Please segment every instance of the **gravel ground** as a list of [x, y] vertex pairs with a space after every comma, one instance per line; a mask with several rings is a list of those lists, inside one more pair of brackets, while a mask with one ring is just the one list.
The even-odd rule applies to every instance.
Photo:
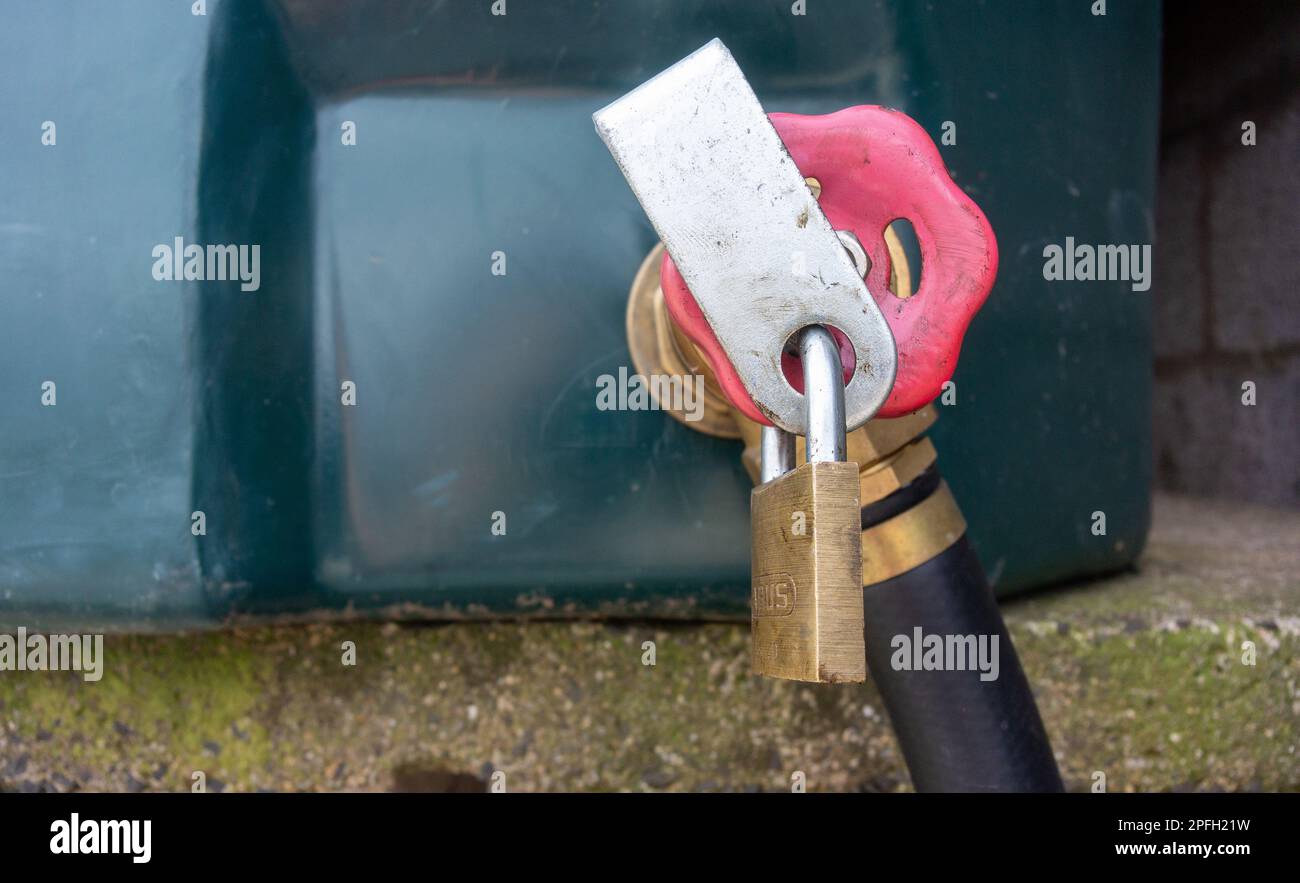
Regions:
[[[911, 786], [875, 687], [820, 687], [754, 678], [748, 671], [748, 625], [566, 622], [413, 625], [358, 623], [271, 627], [189, 635], [107, 637], [104, 679], [88, 684], [76, 673], [0, 673], [0, 791], [194, 790], [197, 780], [209, 791], [284, 790], [787, 790], [800, 771], [808, 790], [903, 791]], [[1153, 535], [1138, 572], [1048, 591], [1004, 606], [1010, 629], [1035, 690], [1069, 789], [1087, 791], [1103, 772], [1108, 790], [1298, 790], [1297, 719], [1300, 715], [1300, 513], [1174, 497], [1157, 497]], [[1253, 642], [1256, 664], [1243, 664], [1243, 642]], [[344, 665], [345, 641], [355, 645], [355, 665]], [[654, 665], [647, 665], [646, 641], [654, 643]]]

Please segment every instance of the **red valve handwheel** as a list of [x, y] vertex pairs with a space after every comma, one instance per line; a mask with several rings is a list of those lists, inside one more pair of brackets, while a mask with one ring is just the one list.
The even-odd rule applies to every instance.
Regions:
[[[965, 330], [989, 293], [996, 274], [998, 257], [995, 235], [982, 212], [950, 178], [934, 142], [920, 126], [902, 112], [876, 106], [857, 106], [820, 116], [774, 113], [769, 116], [803, 176], [817, 178], [822, 188], [819, 202], [833, 228], [855, 233], [872, 262], [866, 284], [893, 332], [899, 361], [893, 388], [877, 417], [896, 417], [911, 413], [933, 400], [954, 371]], [[710, 365], [729, 401], [751, 420], [770, 425], [752, 401], [668, 253], [661, 267], [661, 286], [670, 315]], [[897, 218], [910, 220], [919, 242], [922, 260], [921, 285], [911, 297], [902, 300], [889, 292], [890, 260], [883, 236], [886, 227]], [[796, 389], [802, 389], [801, 369], [793, 359], [791, 378]], [[852, 352], [843, 336], [836, 332], [844, 354]], [[846, 377], [852, 377], [853, 366], [846, 363]]]

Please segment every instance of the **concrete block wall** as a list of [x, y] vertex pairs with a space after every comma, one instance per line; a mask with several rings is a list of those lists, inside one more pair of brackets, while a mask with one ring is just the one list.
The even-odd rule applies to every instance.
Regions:
[[[1154, 432], [1157, 487], [1168, 490], [1300, 507], [1300, 126], [1300, 3], [1223, 3], [1216, 0], [1166, 2], [1161, 163], [1156, 227]], [[1243, 145], [1243, 123], [1255, 123], [1255, 145]], [[1246, 383], [1254, 383], [1255, 405], [1243, 403]]]

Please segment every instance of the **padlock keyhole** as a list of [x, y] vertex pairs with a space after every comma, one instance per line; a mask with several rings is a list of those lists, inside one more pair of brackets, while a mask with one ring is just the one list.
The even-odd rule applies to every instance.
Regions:
[[[798, 344], [800, 334], [803, 329], [799, 329], [786, 340], [781, 352], [781, 366], [784, 377], [793, 390], [802, 395], [804, 391], [804, 384], [802, 364], [800, 360]], [[834, 326], [826, 325], [838, 345], [843, 372], [844, 384], [848, 385], [856, 369], [856, 352], [848, 336]]]

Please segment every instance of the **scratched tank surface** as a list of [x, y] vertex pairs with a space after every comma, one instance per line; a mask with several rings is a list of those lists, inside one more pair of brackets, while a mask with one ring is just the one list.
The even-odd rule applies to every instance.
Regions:
[[[630, 366], [623, 321], [628, 287], [655, 234], [592, 128], [590, 113], [716, 36], [726, 41], [767, 110], [818, 114], [865, 102], [902, 108], [938, 140], [946, 120], [956, 123], [956, 144], [941, 147], [952, 174], [990, 218], [1003, 254], [999, 279], [963, 346], [956, 396], [933, 433], [947, 477], [999, 592], [1125, 567], [1142, 547], [1148, 525], [1150, 296], [1123, 282], [1045, 281], [1042, 252], [1049, 243], [1148, 243], [1151, 238], [1157, 99], [1158, 5], [1116, 4], [1101, 18], [1080, 3], [818, 4], [794, 17], [787, 2], [512, 3], [503, 18], [482, 4], [224, 0], [195, 17], [188, 4], [143, 1], [15, 9], [0, 34], [0, 67], [13, 87], [0, 94], [0, 242], [0, 625], [162, 628], [214, 625], [248, 617], [378, 614], [409, 616], [544, 615], [746, 616], [749, 484], [735, 443], [699, 436], [659, 412], [599, 411], [596, 378]], [[184, 244], [259, 246], [258, 287], [247, 292], [239, 279], [157, 279], [156, 247]], [[1095, 510], [1107, 513], [1107, 535], [1091, 534]]]

